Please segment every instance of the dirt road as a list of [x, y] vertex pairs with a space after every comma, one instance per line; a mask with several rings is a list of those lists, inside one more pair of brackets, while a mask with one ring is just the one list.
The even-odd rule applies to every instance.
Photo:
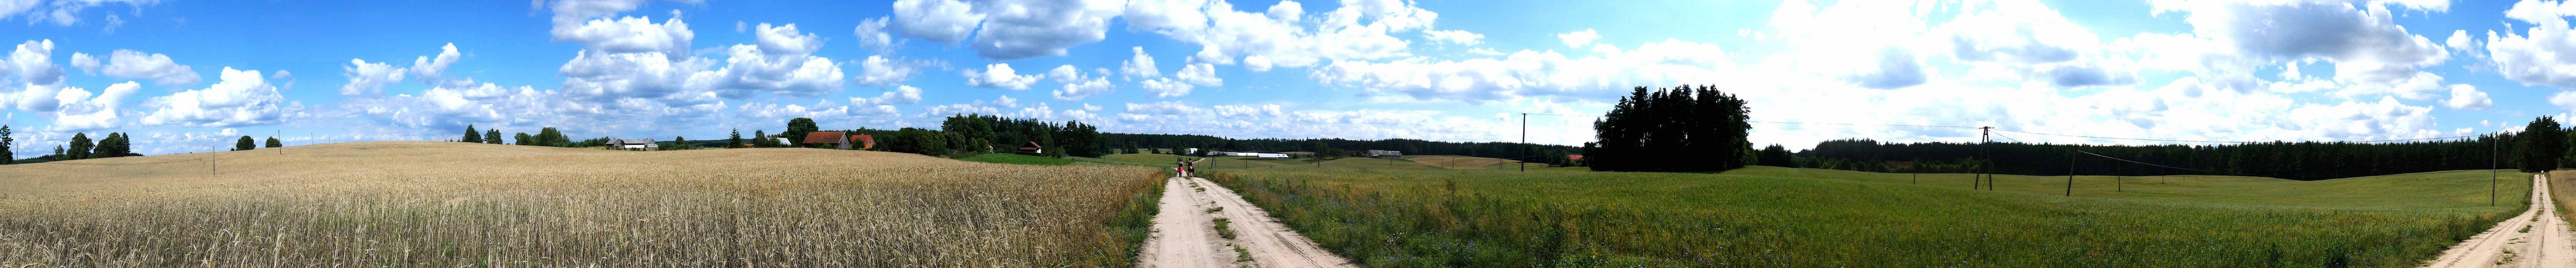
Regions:
[[2568, 224], [2558, 216], [2548, 194], [2547, 180], [2539, 175], [2534, 175], [2531, 205], [2524, 213], [2500, 223], [2491, 229], [2445, 251], [2442, 256], [2430, 263], [2426, 267], [2448, 268], [2455, 267], [2576, 267], [2576, 236], [2571, 236]]
[[[1159, 212], [1153, 221], [1154, 235], [1148, 239], [1139, 259], [1139, 266], [1147, 267], [1353, 267], [1349, 262], [1322, 249], [1310, 240], [1278, 223], [1264, 211], [1246, 202], [1234, 192], [1204, 179], [1175, 177], [1167, 180]], [[1216, 219], [1228, 220], [1222, 231], [1217, 226]], [[1230, 238], [1220, 232], [1232, 232]]]

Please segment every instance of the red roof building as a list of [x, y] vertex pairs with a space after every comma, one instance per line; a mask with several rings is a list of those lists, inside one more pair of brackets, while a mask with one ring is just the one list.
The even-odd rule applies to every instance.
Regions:
[[831, 144], [837, 149], [849, 150], [851, 143], [850, 136], [841, 131], [821, 131], [809, 133], [800, 144], [804, 145], [823, 144]]
[[858, 134], [851, 137], [854, 142], [861, 144], [861, 150], [869, 150], [875, 148], [876, 142], [870, 134]]

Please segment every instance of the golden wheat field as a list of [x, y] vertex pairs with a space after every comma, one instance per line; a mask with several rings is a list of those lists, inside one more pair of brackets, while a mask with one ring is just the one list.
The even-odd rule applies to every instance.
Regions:
[[[750, 266], [991, 267], [1127, 265], [1141, 230], [1118, 227], [1152, 212], [1149, 194], [1161, 181], [1158, 169], [1126, 166], [1035, 166], [974, 163], [907, 154], [814, 149], [736, 149], [639, 152], [435, 142], [368, 142], [315, 145], [225, 153], [217, 158], [214, 176], [204, 161], [141, 165], [28, 164], [0, 166], [0, 266]], [[97, 164], [162, 162], [204, 158], [200, 153], [63, 162]]]

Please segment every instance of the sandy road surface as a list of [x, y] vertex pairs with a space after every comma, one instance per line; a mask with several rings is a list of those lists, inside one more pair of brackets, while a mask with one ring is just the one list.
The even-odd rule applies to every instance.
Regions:
[[2547, 180], [2539, 175], [2534, 175], [2531, 205], [2524, 213], [2500, 223], [2493, 228], [2446, 251], [2425, 267], [2576, 267], [2576, 236], [2571, 236], [2567, 224], [2556, 213], [2547, 190]]
[[[1352, 267], [1350, 263], [1322, 249], [1309, 240], [1273, 220], [1266, 212], [1250, 204], [1233, 192], [1204, 179], [1175, 177], [1167, 180], [1159, 212], [1153, 221], [1154, 235], [1148, 239], [1138, 265], [1148, 267]], [[1213, 221], [1218, 218], [1230, 219], [1227, 227], [1235, 233], [1235, 239], [1222, 238]]]

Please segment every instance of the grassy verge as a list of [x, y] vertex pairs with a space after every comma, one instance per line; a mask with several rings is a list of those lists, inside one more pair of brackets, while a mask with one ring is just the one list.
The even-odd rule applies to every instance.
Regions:
[[[1337, 254], [1373, 267], [1680, 266], [1778, 267], [1859, 266], [1918, 267], [1953, 266], [1978, 267], [2409, 267], [2517, 212], [2526, 199], [2503, 199], [2500, 206], [2487, 206], [2487, 172], [2449, 172], [2306, 182], [2244, 177], [2130, 178], [2116, 187], [2112, 177], [2078, 177], [2073, 197], [2063, 197], [2066, 177], [2004, 176], [1998, 190], [1970, 190], [1961, 178], [1959, 186], [1909, 183], [1910, 175], [1757, 167], [1718, 174], [1376, 170], [1364, 173], [1338, 169], [1220, 170], [1212, 177]], [[2502, 196], [2526, 196], [2529, 184], [2506, 184]]]
[[1076, 161], [1064, 159], [1023, 155], [1003, 153], [989, 153], [962, 158], [958, 160], [978, 162], [1010, 164], [1041, 165], [1067, 165], [1072, 164]]
[[[1103, 223], [1108, 229], [1108, 239], [1098, 240], [1108, 242], [1102, 246], [1118, 250], [1097, 251], [1103, 253], [1113, 253], [1118, 255], [1103, 254], [1086, 256], [1079, 262], [1094, 267], [1129, 266], [1136, 265], [1136, 258], [1143, 248], [1144, 241], [1152, 235], [1152, 220], [1159, 211], [1159, 204], [1164, 188], [1164, 183], [1153, 183], [1147, 190], [1128, 197], [1115, 216]], [[1169, 172], [1155, 175], [1156, 181], [1169, 177]]]
[[[2567, 197], [2576, 194], [2576, 170], [2548, 171], [2549, 189], [2552, 200], [2556, 204], [2557, 214], [2563, 219], [2576, 220], [2576, 216], [2571, 216], [2567, 213], [2571, 206], [2576, 206], [2576, 197]], [[2527, 177], [2529, 175], [2518, 175]]]

